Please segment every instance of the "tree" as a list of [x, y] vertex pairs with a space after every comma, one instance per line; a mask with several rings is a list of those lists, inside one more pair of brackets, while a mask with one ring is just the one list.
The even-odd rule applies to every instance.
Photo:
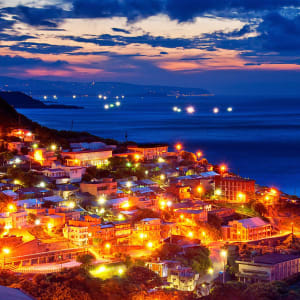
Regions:
[[28, 223], [30, 224], [34, 224], [37, 218], [37, 216], [35, 214], [31, 213], [29, 213], [27, 217]]
[[253, 206], [253, 209], [262, 216], [266, 215], [267, 214], [267, 210], [263, 203], [259, 202], [257, 204], [256, 202]]
[[139, 266], [132, 266], [127, 272], [126, 276], [129, 281], [135, 284], [144, 284], [148, 289], [152, 289], [154, 288], [162, 285], [162, 281], [160, 277], [154, 272], [147, 268], [146, 268]]
[[78, 256], [76, 259], [77, 262], [81, 263], [83, 268], [87, 270], [88, 269], [90, 268], [92, 264], [95, 259], [95, 257], [93, 255], [89, 254], [85, 254]]

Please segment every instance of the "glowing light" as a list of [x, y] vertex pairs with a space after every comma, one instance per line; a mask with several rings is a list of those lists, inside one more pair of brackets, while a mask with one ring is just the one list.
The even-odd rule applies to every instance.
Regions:
[[68, 207], [72, 209], [75, 208], [75, 202], [72, 201], [68, 203]]
[[184, 215], [182, 213], [180, 216], [180, 219], [184, 219]]
[[51, 145], [51, 150], [54, 151], [57, 149], [57, 146], [54, 144]]
[[105, 246], [106, 249], [110, 249], [111, 248], [111, 244], [110, 243], [106, 243]]
[[8, 206], [8, 210], [11, 212], [15, 210], [15, 206], [13, 204], [9, 204]]
[[186, 109], [187, 113], [192, 114], [195, 112], [195, 108], [192, 106], [188, 106]]
[[196, 153], [198, 158], [199, 158], [204, 154], [200, 151], [199, 151]]
[[177, 112], [178, 111], [178, 107], [176, 106], [174, 106], [173, 109], [173, 111]]
[[161, 157], [158, 158], [158, 163], [164, 163], [166, 161]]
[[269, 201], [267, 200], [270, 200], [270, 198], [271, 197], [267, 196], [266, 195], [265, 200]]
[[100, 94], [98, 96], [99, 99], [102, 99], [103, 96]]
[[213, 275], [214, 271], [213, 268], [209, 268], [208, 270], [208, 274]]
[[46, 95], [42, 97], [44, 98], [42, 99], [47, 100], [47, 96]]
[[38, 143], [37, 145], [36, 143], [32, 145], [33, 149], [39, 148], [38, 147]]
[[176, 144], [175, 148], [176, 148], [177, 151], [180, 151], [182, 149], [182, 145], [180, 144]]
[[233, 110], [233, 108], [232, 107], [228, 107], [227, 110], [228, 112], [232, 112]]
[[215, 107], [214, 109], [213, 107], [213, 112], [214, 114], [218, 114], [219, 112], [219, 108]]
[[114, 97], [117, 99], [119, 99], [119, 96]]
[[206, 236], [206, 234], [203, 230], [202, 235], [205, 236]]
[[277, 189], [276, 191], [273, 187], [270, 191], [271, 194], [273, 195], [277, 195]]
[[188, 235], [191, 239], [194, 235], [192, 231], [191, 230], [188, 234]]
[[122, 208], [126, 209], [130, 207], [130, 205], [129, 201], [127, 201], [122, 204]]
[[221, 250], [220, 255], [222, 256], [220, 257], [226, 258], [227, 256], [227, 251], [225, 250]]
[[131, 167], [133, 165], [129, 162], [127, 162], [126, 165], [127, 167]]
[[105, 209], [103, 208], [100, 209], [100, 214], [103, 214], [105, 211]]
[[147, 243], [147, 246], [148, 248], [152, 248], [153, 247], [153, 243], [151, 241]]
[[121, 104], [122, 103], [118, 101], [114, 104], [116, 104], [116, 106], [120, 106]]
[[126, 182], [126, 186], [127, 188], [131, 188], [132, 187], [132, 183], [133, 182], [130, 181]]
[[37, 225], [37, 226], [41, 224], [40, 220], [38, 219], [35, 220], [35, 225]]
[[34, 153], [34, 160], [35, 160], [41, 163], [44, 161], [43, 154], [43, 152], [40, 148], [39, 150], [35, 150]]
[[222, 193], [221, 189], [216, 189], [215, 191], [215, 195], [220, 196]]
[[227, 166], [225, 165], [221, 165], [220, 168], [221, 172], [223, 172], [227, 171]]
[[118, 220], [120, 220], [120, 221], [125, 219], [123, 215], [121, 214], [118, 215]]
[[20, 185], [21, 182], [19, 181], [21, 180], [15, 179], [14, 182], [15, 185]]
[[106, 271], [106, 267], [105, 266], [101, 266], [98, 270], [99, 273], [102, 273]]
[[72, 98], [75, 99], [76, 99], [76, 95], [73, 95]]
[[164, 201], [160, 201], [160, 205], [161, 209], [164, 209], [166, 205], [166, 202]]
[[172, 201], [168, 200], [170, 201], [167, 201], [167, 206], [170, 207], [172, 206]]
[[135, 160], [140, 160], [141, 156], [139, 154], [135, 154], [134, 157]]
[[197, 188], [197, 192], [200, 193], [204, 192], [203, 191], [203, 187], [202, 186], [198, 186]]
[[5, 247], [5, 248], [2, 249], [3, 253], [6, 255], [10, 254], [11, 250], [10, 249]]
[[105, 104], [104, 107], [104, 109], [109, 109], [109, 105], [107, 104]]
[[118, 274], [121, 275], [124, 273], [124, 269], [123, 268], [119, 268], [118, 270]]
[[89, 231], [88, 236], [91, 237], [92, 235], [91, 231], [90, 233]]
[[20, 158], [16, 158], [15, 161], [16, 165], [17, 164], [21, 163], [21, 159]]
[[148, 175], [149, 173], [148, 169], [147, 171], [146, 169], [145, 174]]
[[44, 182], [40, 182], [39, 187], [44, 188], [46, 187], [46, 183]]
[[110, 104], [110, 107], [114, 107], [114, 104]]
[[107, 100], [107, 96], [104, 96], [103, 99], [106, 100]]
[[139, 236], [141, 239], [145, 238], [147, 236], [143, 233], [140, 233]]
[[53, 224], [52, 223], [48, 223], [47, 226], [47, 227], [49, 230], [53, 228]]
[[181, 110], [182, 109], [178, 108], [177, 112], [181, 112]]
[[165, 180], [165, 175], [163, 174], [160, 175], [160, 179], [161, 181]]
[[98, 203], [102, 205], [103, 204], [106, 202], [106, 198], [103, 196], [101, 196], [100, 198], [99, 196]]

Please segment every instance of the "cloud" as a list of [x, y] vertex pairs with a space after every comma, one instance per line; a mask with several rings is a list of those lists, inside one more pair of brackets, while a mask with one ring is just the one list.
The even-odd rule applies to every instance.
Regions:
[[22, 51], [31, 53], [52, 54], [60, 54], [68, 52], [70, 52], [81, 49], [83, 47], [75, 46], [55, 45], [54, 45], [43, 43], [23, 42], [17, 44], [16, 45], [10, 46], [10, 49], [14, 51]]
[[1, 68], [26, 67], [39, 67], [56, 68], [60, 68], [68, 65], [68, 62], [60, 60], [59, 60], [52, 62], [45, 61], [41, 59], [37, 58], [25, 58], [21, 56], [15, 56], [3, 55], [5, 56], [0, 56], [0, 62]]
[[117, 32], [121, 32], [126, 34], [130, 34], [130, 31], [124, 29], [118, 28], [112, 28], [113, 31]]
[[100, 46], [125, 46], [131, 44], [145, 44], [149, 45], [153, 47], [176, 48], [180, 47], [188, 49], [195, 48], [199, 48], [201, 45], [201, 39], [197, 38], [192, 39], [184, 38], [169, 38], [161, 36], [156, 37], [149, 35], [151, 34], [146, 34], [138, 36], [126, 36], [116, 35], [104, 34], [96, 37], [75, 37], [73, 36], [61, 37], [66, 39], [70, 39], [74, 41], [86, 43], [92, 43], [96, 44]]
[[63, 18], [68, 16], [68, 13], [63, 9], [56, 6], [45, 6], [40, 8], [24, 6], [22, 5], [18, 5], [20, 6], [3, 8], [2, 11], [9, 14], [13, 15], [15, 20], [28, 24], [32, 26], [39, 26], [52, 27], [57, 27], [59, 23], [63, 21]]

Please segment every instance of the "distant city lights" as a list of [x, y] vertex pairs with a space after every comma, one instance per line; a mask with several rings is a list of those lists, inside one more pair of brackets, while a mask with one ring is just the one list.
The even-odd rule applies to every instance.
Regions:
[[219, 113], [219, 109], [220, 108], [217, 107], [213, 108], [213, 112], [214, 114], [218, 114]]
[[228, 112], [232, 112], [233, 110], [233, 108], [232, 107], [228, 107], [227, 110]]
[[192, 114], [195, 112], [195, 108], [192, 106], [188, 106], [186, 109], [187, 113]]

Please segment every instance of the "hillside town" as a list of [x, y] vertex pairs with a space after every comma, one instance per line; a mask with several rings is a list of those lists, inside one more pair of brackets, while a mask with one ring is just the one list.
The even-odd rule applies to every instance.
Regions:
[[244, 178], [235, 173], [226, 163], [215, 164], [206, 159], [200, 144], [197, 153], [188, 152], [180, 141], [175, 145], [159, 144], [139, 144], [128, 142], [110, 145], [102, 142], [70, 142], [67, 149], [54, 141], [41, 142], [39, 135], [27, 128], [6, 128], [1, 137], [0, 171], [0, 262], [2, 270], [20, 274], [43, 274], [54, 273], [84, 265], [91, 258], [90, 272], [92, 276], [104, 279], [125, 274], [130, 265], [137, 265], [152, 271], [160, 277], [163, 288], [193, 293], [207, 297], [214, 282], [236, 281], [244, 283], [267, 282], [286, 279], [300, 272], [300, 241], [297, 237], [300, 223], [299, 199], [295, 196], [289, 196], [275, 187], [260, 186], [254, 179]]

